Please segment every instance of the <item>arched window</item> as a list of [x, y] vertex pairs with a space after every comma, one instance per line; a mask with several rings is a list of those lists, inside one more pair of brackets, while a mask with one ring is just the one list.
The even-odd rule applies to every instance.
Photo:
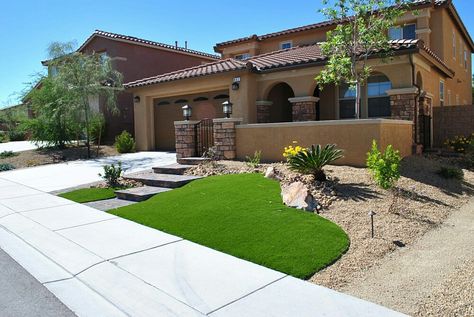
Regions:
[[339, 115], [340, 119], [351, 119], [355, 118], [355, 103], [356, 89], [347, 84], [343, 84], [339, 86]]
[[159, 106], [168, 105], [171, 103], [167, 101], [162, 101], [157, 104]]
[[189, 101], [185, 99], [179, 99], [174, 102], [175, 104], [186, 103]]
[[224, 94], [220, 94], [216, 96], [215, 95], [214, 99], [228, 99], [229, 97], [229, 95]]
[[381, 117], [390, 117], [391, 115], [390, 98], [386, 92], [393, 87], [390, 81], [385, 75], [382, 74], [369, 77], [367, 85], [368, 93], [368, 118]]
[[204, 97], [198, 97], [193, 100], [195, 102], [204, 101], [208, 100], [208, 98]]

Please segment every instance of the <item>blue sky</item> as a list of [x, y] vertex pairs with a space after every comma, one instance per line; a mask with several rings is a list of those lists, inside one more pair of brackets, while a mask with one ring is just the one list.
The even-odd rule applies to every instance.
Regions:
[[[75, 1], [53, 0], [11, 0], [2, 2], [0, 13], [0, 49], [1, 53], [0, 64], [0, 107], [16, 103], [17, 96], [32, 79], [32, 75], [43, 70], [40, 61], [46, 58], [46, 49], [51, 42], [76, 40], [79, 45], [96, 29], [125, 34], [171, 44], [176, 40], [182, 45], [187, 39], [190, 48], [213, 53], [214, 43], [255, 34], [262, 34], [321, 21], [323, 17], [317, 12], [322, 6], [321, 0], [294, 0], [290, 1], [248, 0], [233, 1], [211, 0], [194, 1], [174, 0], [81, 0]], [[474, 0], [453, 0], [470, 33], [474, 36], [474, 19], [468, 18], [474, 10]]]

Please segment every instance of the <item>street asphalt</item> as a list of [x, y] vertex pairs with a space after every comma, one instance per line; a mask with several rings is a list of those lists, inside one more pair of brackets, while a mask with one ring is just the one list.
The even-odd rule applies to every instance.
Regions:
[[70, 317], [77, 316], [61, 302], [48, 290], [13, 259], [0, 248], [0, 316], [5, 317], [50, 317]]

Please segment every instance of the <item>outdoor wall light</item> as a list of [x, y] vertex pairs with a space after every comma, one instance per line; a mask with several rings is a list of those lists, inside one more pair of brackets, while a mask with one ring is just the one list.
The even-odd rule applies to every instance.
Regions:
[[240, 86], [239, 82], [233, 82], [232, 85], [232, 90], [236, 91], [237, 90], [238, 90]]
[[222, 103], [223, 107], [223, 113], [225, 114], [226, 118], [230, 118], [230, 116], [232, 113], [232, 108], [233, 104], [229, 101], [226, 101]]
[[134, 98], [134, 102], [137, 103], [141, 102], [140, 101], [140, 96], [135, 96]]
[[189, 120], [192, 114], [192, 107], [190, 105], [186, 105], [182, 107], [183, 115], [186, 121], [190, 121]]

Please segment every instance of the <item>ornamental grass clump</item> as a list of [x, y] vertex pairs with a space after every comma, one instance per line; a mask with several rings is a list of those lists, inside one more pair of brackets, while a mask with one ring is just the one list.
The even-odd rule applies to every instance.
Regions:
[[398, 150], [394, 150], [392, 145], [388, 145], [383, 154], [378, 148], [377, 142], [373, 139], [371, 151], [367, 155], [367, 166], [371, 172], [374, 179], [377, 184], [384, 189], [389, 189], [393, 187], [395, 183], [400, 177], [400, 166], [401, 158]]
[[[337, 148], [335, 144], [328, 144], [323, 147], [319, 145], [313, 145], [309, 148], [305, 148], [298, 145], [286, 147], [283, 156], [287, 159], [290, 169], [303, 174], [309, 174], [314, 176], [315, 180], [320, 181], [326, 181], [327, 179], [325, 172], [323, 171], [323, 167], [343, 157], [343, 151]], [[297, 141], [292, 143], [297, 144]]]

